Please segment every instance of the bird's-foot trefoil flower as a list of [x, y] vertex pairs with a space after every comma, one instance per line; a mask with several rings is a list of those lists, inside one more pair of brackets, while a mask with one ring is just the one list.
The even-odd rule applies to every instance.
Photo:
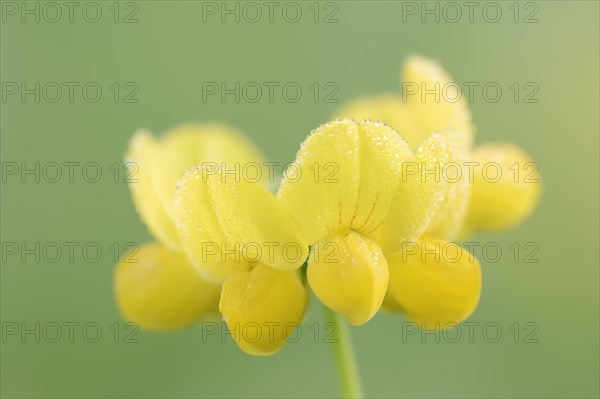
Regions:
[[[405, 243], [416, 240], [430, 224], [445, 195], [446, 185], [432, 177], [422, 182], [417, 176], [406, 176], [406, 166], [414, 166], [418, 171], [434, 167], [436, 163], [452, 159], [453, 151], [460, 146], [456, 141], [461, 136], [453, 134], [434, 134], [414, 152], [400, 134], [385, 123], [373, 121], [338, 120], [324, 125], [312, 132], [302, 145], [294, 163], [299, 167], [289, 170], [279, 189], [278, 197], [292, 209], [302, 232], [312, 247], [307, 273], [310, 286], [320, 300], [330, 308], [345, 315], [350, 323], [357, 325], [367, 322], [377, 313], [385, 297], [389, 280], [388, 262], [384, 253], [394, 254], [401, 252]], [[296, 176], [297, 170], [314, 172]], [[331, 256], [324, 256], [328, 249]]]
[[481, 290], [481, 269], [475, 257], [453, 242], [479, 230], [500, 230], [516, 225], [531, 213], [539, 197], [539, 185], [509, 178], [505, 173], [495, 183], [467, 173], [467, 163], [495, 162], [503, 171], [516, 163], [535, 169], [528, 155], [511, 144], [473, 146], [474, 128], [465, 102], [411, 94], [446, 85], [452, 78], [436, 63], [420, 57], [411, 57], [404, 66], [404, 93], [361, 99], [344, 106], [336, 115], [341, 118], [315, 129], [302, 144], [292, 168], [287, 168], [276, 194], [271, 193], [264, 181], [249, 181], [227, 172], [232, 162], [261, 164], [264, 160], [257, 149], [225, 125], [197, 125], [181, 127], [159, 139], [142, 132], [134, 135], [127, 158], [139, 166], [139, 182], [131, 185], [135, 207], [158, 242], [141, 248], [139, 264], [119, 264], [115, 280], [116, 297], [123, 315], [150, 329], [180, 328], [196, 321], [218, 305], [229, 329], [236, 333], [251, 325], [259, 331], [258, 338], [232, 334], [243, 351], [259, 356], [277, 352], [303, 317], [308, 300], [306, 282], [325, 306], [344, 315], [351, 324], [360, 325], [371, 319], [381, 307], [402, 312], [425, 328], [439, 329], [466, 319], [476, 308]]
[[[354, 326], [368, 322], [381, 308], [401, 312], [425, 329], [445, 329], [468, 318], [477, 306], [481, 291], [481, 268], [476, 258], [455, 242], [481, 230], [496, 231], [517, 225], [533, 211], [541, 193], [536, 166], [525, 152], [511, 144], [485, 144], [473, 148], [474, 128], [465, 100], [447, 99], [441, 93], [453, 80], [436, 62], [420, 57], [410, 57], [403, 68], [403, 93], [358, 99], [339, 109], [333, 122], [323, 124], [306, 138], [275, 193], [270, 192], [264, 179], [249, 180], [228, 171], [240, 164], [266, 165], [260, 151], [233, 129], [221, 124], [185, 125], [157, 139], [143, 131], [134, 134], [126, 159], [137, 167], [137, 181], [130, 184], [134, 205], [157, 242], [141, 246], [133, 263], [126, 257], [117, 265], [114, 284], [117, 303], [123, 316], [147, 329], [166, 330], [187, 327], [219, 309], [238, 347], [251, 355], [270, 355], [280, 350], [305, 316], [309, 286], [327, 309], [331, 321], [338, 323], [340, 344], [334, 345], [347, 397], [361, 396], [360, 381], [342, 315]], [[494, 164], [501, 172], [494, 181], [469, 171], [472, 164]]]
[[[256, 355], [269, 355], [280, 349], [294, 329], [302, 321], [308, 297], [299, 269], [308, 255], [308, 246], [287, 206], [259, 183], [247, 181], [218, 169], [194, 168], [184, 174], [177, 186], [174, 205], [177, 226], [183, 247], [194, 264], [207, 275], [224, 281], [219, 308], [235, 340], [243, 351]], [[254, 335], [243, 334], [251, 327], [257, 331]]]
[[183, 251], [175, 224], [173, 204], [177, 181], [188, 168], [206, 163], [226, 165], [236, 162], [264, 162], [261, 154], [246, 138], [230, 127], [220, 124], [205, 124], [201, 125], [185, 125], [174, 129], [157, 139], [148, 132], [140, 131], [133, 136], [126, 157], [126, 163], [132, 165], [136, 173], [129, 184], [135, 207], [151, 233], [158, 242], [142, 245], [137, 252], [121, 260], [116, 269], [114, 279], [116, 301], [121, 313], [128, 319], [147, 329], [158, 330], [179, 329], [193, 324], [217, 312], [221, 285], [202, 276], [192, 265]]
[[[475, 258], [465, 250], [450, 242], [480, 230], [497, 230], [513, 226], [527, 217], [535, 207], [539, 197], [539, 182], [532, 179], [528, 185], [522, 180], [513, 179], [513, 173], [509, 174], [509, 167], [525, 167], [536, 168], [527, 154], [513, 145], [485, 145], [472, 148], [474, 129], [469, 111], [464, 100], [450, 100], [441, 95], [442, 89], [452, 82], [451, 78], [436, 62], [420, 57], [410, 57], [403, 68], [403, 93], [377, 96], [355, 100], [338, 111], [339, 117], [370, 118], [384, 120], [400, 132], [415, 149], [433, 139], [432, 132], [450, 135], [452, 146], [445, 161], [437, 160], [434, 169], [435, 179], [441, 181], [439, 203], [421, 237], [413, 242], [408, 242], [401, 253], [387, 254], [390, 276], [385, 305], [387, 309], [403, 311], [410, 318], [425, 328], [438, 329], [462, 321], [473, 312], [477, 304], [481, 288], [480, 266]], [[479, 173], [470, 177], [469, 165], [483, 164], [496, 161], [503, 173], [498, 181], [491, 182]], [[451, 259], [440, 252], [450, 247], [457, 251], [457, 256]], [[445, 165], [452, 166], [454, 174], [451, 178]], [[419, 179], [424, 182], [428, 179], [421, 173]], [[432, 172], [423, 167], [422, 172]], [[396, 209], [390, 212], [402, 212]]]

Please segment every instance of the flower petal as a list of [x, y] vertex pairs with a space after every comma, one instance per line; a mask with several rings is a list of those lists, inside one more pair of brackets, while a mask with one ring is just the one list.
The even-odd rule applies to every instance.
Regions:
[[175, 201], [176, 219], [183, 247], [198, 268], [221, 279], [226, 278], [236, 269], [248, 263], [260, 262], [276, 268], [288, 270], [300, 267], [308, 256], [308, 245], [301, 234], [285, 204], [279, 200], [258, 183], [253, 183], [213, 170], [196, 168], [185, 173], [179, 183]]
[[[526, 218], [535, 208], [540, 197], [541, 185], [537, 166], [525, 152], [513, 144], [487, 144], [476, 147], [471, 155], [471, 161], [478, 163], [477, 171], [482, 173], [475, 173], [472, 188], [472, 197], [468, 212], [468, 219], [467, 224], [470, 229], [493, 231], [506, 229], [516, 225]], [[500, 175], [496, 177], [499, 169]]]
[[[419, 56], [412, 56], [405, 62], [402, 72], [402, 96], [406, 106], [406, 114], [412, 118], [411, 122], [406, 133], [411, 135], [407, 138], [413, 146], [417, 146], [433, 132], [440, 132], [446, 130], [452, 130], [462, 132], [469, 138], [469, 146], [473, 135], [473, 126], [471, 120], [471, 116], [463, 96], [457, 97], [456, 90], [460, 88], [448, 73], [435, 61]], [[399, 131], [404, 134], [403, 126], [398, 126]]]
[[360, 98], [345, 105], [337, 111], [336, 116], [344, 118], [365, 119], [372, 119], [384, 121], [398, 131], [408, 142], [411, 148], [415, 150], [427, 139], [431, 133], [452, 130], [464, 132], [470, 147], [474, 129], [471, 121], [471, 117], [463, 95], [459, 98], [455, 96], [456, 88], [461, 89], [442, 68], [438, 63], [419, 56], [413, 56], [407, 60], [402, 71], [402, 95], [388, 94]]
[[154, 139], [148, 132], [142, 131], [136, 133], [132, 139], [126, 160], [137, 166], [137, 173], [131, 178], [138, 180], [130, 185], [137, 210], [153, 235], [162, 242], [174, 249], [179, 248], [179, 240], [174, 224], [173, 200], [177, 181], [188, 168], [206, 163], [213, 163], [219, 166], [223, 163], [233, 169], [236, 163], [242, 166], [252, 163], [257, 163], [262, 166], [263, 158], [257, 149], [248, 140], [235, 130], [223, 124], [206, 124], [202, 125], [186, 125], [174, 129], [159, 139]]
[[294, 330], [302, 320], [308, 299], [307, 292], [302, 282], [298, 271], [280, 271], [257, 262], [237, 272], [228, 280], [224, 283], [219, 308], [233, 337], [240, 348], [247, 353], [254, 355], [269, 355], [278, 351], [288, 339], [294, 336]]
[[360, 325], [371, 319], [379, 309], [384, 298], [388, 282], [388, 273], [386, 260], [378, 245], [361, 235], [351, 230], [329, 236], [316, 244], [311, 253], [307, 273], [309, 283], [318, 298], [328, 307], [345, 315], [351, 324]]
[[330, 231], [334, 231], [344, 226], [349, 226], [355, 211], [358, 191], [359, 147], [360, 138], [358, 124], [352, 121], [338, 121], [320, 126], [304, 141], [293, 165], [286, 170], [277, 196], [287, 204], [297, 217], [298, 224], [309, 243], [313, 243], [326, 236]]
[[398, 131], [404, 136], [405, 131], [409, 132], [415, 130], [411, 124], [415, 122], [410, 118], [410, 115], [406, 115], [406, 108], [401, 96], [396, 94], [381, 94], [383, 95], [369, 96], [358, 98], [343, 105], [334, 115], [338, 118], [344, 118], [358, 120], [375, 120], [384, 122]]
[[375, 230], [383, 221], [395, 192], [402, 161], [411, 157], [408, 146], [397, 132], [383, 124], [372, 121], [357, 122], [349, 120], [339, 120], [324, 125], [315, 130], [305, 141], [297, 156], [295, 167], [289, 168], [280, 187], [278, 195], [297, 216], [299, 226], [310, 244], [332, 234], [344, 229], [352, 228], [368, 234]]
[[156, 330], [168, 330], [184, 328], [198, 321], [209, 313], [216, 311], [220, 293], [220, 286], [208, 282], [200, 277], [192, 266], [187, 261], [184, 256], [158, 243], [144, 244], [137, 252], [121, 260], [116, 269], [114, 278], [116, 300], [120, 311], [126, 319], [136, 323], [144, 328]]
[[[183, 251], [203, 275], [214, 281], [224, 281], [237, 269], [247, 264], [224, 233], [214, 209], [212, 196], [209, 189], [208, 177], [209, 173], [205, 168], [195, 168], [186, 172], [178, 183], [174, 201], [174, 207], [175, 219]], [[210, 173], [215, 172], [210, 168]]]
[[402, 171], [402, 163], [411, 158], [412, 153], [403, 138], [394, 130], [383, 124], [370, 121], [359, 122], [360, 142], [359, 180], [359, 189], [356, 207], [351, 223], [349, 227], [365, 235], [369, 236], [381, 226], [388, 212], [396, 193]]
[[385, 221], [377, 233], [377, 241], [387, 255], [402, 251], [404, 242], [413, 242], [420, 237], [437, 213], [444, 198], [447, 188], [441, 175], [442, 167], [450, 159], [451, 135], [434, 133], [420, 146], [412, 158], [402, 165], [402, 176]]
[[478, 261], [468, 252], [456, 244], [433, 238], [424, 237], [405, 250], [402, 254], [388, 257], [390, 275], [389, 280], [388, 293], [391, 297], [391, 301], [386, 301], [386, 305], [394, 304], [405, 312], [410, 320], [421, 325], [424, 329], [442, 329], [466, 319], [475, 309], [479, 299], [481, 288], [481, 273]]
[[128, 180], [135, 208], [153, 236], [161, 242], [173, 249], [178, 247], [177, 232], [162, 197], [158, 195], [153, 180], [158, 161], [158, 143], [147, 131], [137, 131], [131, 140], [125, 163], [135, 174]]
[[209, 177], [209, 187], [215, 214], [230, 243], [239, 244], [247, 259], [253, 262], [260, 262], [272, 267], [283, 270], [291, 270], [301, 267], [308, 257], [308, 244], [301, 233], [290, 211], [285, 204], [261, 185], [243, 180], [227, 179], [214, 175]]
[[463, 228], [466, 218], [470, 196], [471, 184], [469, 180], [468, 167], [467, 163], [470, 149], [469, 139], [464, 132], [450, 131], [444, 131], [446, 156], [445, 160], [436, 162], [441, 171], [440, 179], [443, 192], [443, 200], [433, 216], [430, 224], [426, 230], [426, 234], [450, 241], [455, 240]]

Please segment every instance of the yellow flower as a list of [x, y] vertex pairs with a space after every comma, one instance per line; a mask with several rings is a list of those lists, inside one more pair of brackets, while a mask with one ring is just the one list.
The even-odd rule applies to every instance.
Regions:
[[[293, 329], [289, 329], [302, 320], [307, 300], [307, 293], [298, 270], [308, 258], [307, 278], [314, 292], [329, 307], [344, 314], [353, 325], [365, 323], [379, 310], [388, 286], [388, 266], [382, 251], [401, 252], [404, 242], [418, 238], [427, 226], [439, 205], [446, 186], [432, 178], [424, 183], [415, 175], [403, 181], [403, 166], [407, 163], [430, 169], [438, 161], [451, 159], [451, 152], [458, 148], [460, 136], [455, 134], [434, 134], [414, 152], [397, 132], [382, 123], [339, 120], [322, 126], [313, 132], [302, 145], [295, 163], [285, 172], [277, 197], [262, 185], [220, 168], [196, 167], [186, 172], [177, 184], [173, 205], [173, 213], [181, 247], [202, 274], [216, 281], [224, 281], [219, 308], [240, 348], [254, 355], [268, 355], [280, 349]], [[251, 326], [257, 332], [250, 336], [246, 333]], [[308, 257], [308, 245], [312, 243], [312, 254]]]
[[[252, 355], [271, 355], [280, 349], [302, 320], [309, 299], [301, 269], [305, 263], [308, 283], [319, 299], [329, 308], [346, 316], [351, 324], [360, 325], [371, 319], [384, 303], [386, 308], [404, 311], [408, 318], [429, 329], [445, 328], [466, 318], [476, 309], [481, 289], [480, 265], [470, 253], [452, 242], [462, 235], [478, 230], [505, 228], [520, 222], [532, 211], [539, 196], [539, 187], [503, 176], [493, 183], [476, 176], [472, 183], [467, 172], [467, 161], [498, 164], [502, 170], [521, 164], [532, 166], [528, 156], [512, 145], [481, 146], [472, 150], [473, 128], [469, 111], [464, 103], [389, 95], [359, 100], [341, 109], [340, 116], [356, 119], [341, 119], [320, 126], [303, 142], [295, 160], [285, 172], [277, 194], [270, 193], [262, 156], [251, 144], [225, 125], [198, 125], [179, 128], [158, 140], [143, 131], [133, 137], [127, 159], [139, 166], [139, 182], [131, 184], [134, 203], [144, 222], [160, 243], [145, 245], [138, 254], [139, 263], [120, 262], [115, 275], [115, 290], [119, 307], [126, 317], [149, 329], [174, 329], [190, 325], [218, 306], [237, 345]], [[414, 56], [404, 67], [405, 89], [440, 87], [452, 80], [436, 63]], [[252, 180], [238, 170], [250, 164], [258, 167], [258, 175]]]
[[301, 321], [307, 304], [307, 293], [299, 271], [308, 255], [308, 246], [286, 205], [277, 198], [258, 182], [253, 182], [222, 169], [194, 168], [184, 174], [179, 182], [175, 197], [175, 216], [183, 248], [193, 262], [205, 275], [217, 280], [224, 281], [219, 308], [235, 341], [245, 352], [256, 355], [269, 355], [280, 349]]
[[[422, 184], [429, 184], [427, 174], [433, 170], [438, 174], [432, 179], [439, 181], [437, 206], [430, 216], [427, 227], [415, 241], [407, 240], [401, 253], [386, 250], [390, 276], [385, 305], [388, 309], [404, 311], [410, 319], [429, 329], [443, 328], [467, 318], [476, 308], [481, 289], [480, 265], [469, 252], [450, 242], [460, 237], [480, 229], [495, 230], [511, 226], [524, 219], [534, 208], [539, 196], [539, 185], [508, 179], [507, 168], [515, 163], [527, 164], [531, 162], [526, 154], [513, 145], [489, 145], [472, 148], [474, 130], [468, 108], [463, 100], [449, 101], [442, 94], [443, 88], [452, 82], [451, 77], [436, 63], [421, 57], [411, 57], [403, 68], [403, 95], [395, 94], [359, 99], [343, 107], [338, 113], [338, 117], [369, 118], [385, 121], [399, 131], [408, 141], [411, 149], [427, 147], [437, 131], [447, 137], [450, 144], [445, 159], [438, 158], [433, 169], [423, 166], [418, 174]], [[467, 161], [484, 163], [496, 160], [504, 173], [499, 182], [491, 183], [480, 174], [474, 174], [471, 181]], [[404, 209], [392, 208], [390, 214], [403, 213]], [[456, 251], [452, 259], [447, 255], [447, 251]]]
[[132, 138], [125, 161], [132, 164], [136, 172], [130, 184], [133, 200], [138, 212], [152, 234], [160, 242], [142, 245], [138, 252], [121, 261], [115, 271], [115, 293], [117, 304], [123, 316], [145, 328], [161, 330], [183, 328], [216, 311], [221, 287], [201, 276], [182, 253], [179, 235], [175, 227], [173, 203], [177, 181], [188, 168], [205, 163], [216, 163], [230, 165], [235, 162], [263, 162], [262, 156], [246, 139], [230, 127], [218, 124], [180, 126], [157, 140], [145, 131], [138, 131]]
[[357, 325], [367, 322], [379, 309], [385, 296], [388, 283], [388, 263], [383, 253], [400, 253], [405, 242], [417, 239], [429, 224], [439, 205], [445, 186], [433, 178], [423, 182], [415, 175], [405, 179], [404, 166], [411, 165], [420, 169], [433, 167], [437, 161], [449, 159], [459, 136], [452, 134], [434, 134], [414, 152], [396, 131], [382, 123], [371, 121], [339, 120], [319, 127], [306, 139], [297, 155], [294, 168], [288, 168], [277, 195], [291, 209], [304, 236], [312, 246], [307, 272], [308, 280], [317, 297], [330, 308], [345, 315], [351, 324]]

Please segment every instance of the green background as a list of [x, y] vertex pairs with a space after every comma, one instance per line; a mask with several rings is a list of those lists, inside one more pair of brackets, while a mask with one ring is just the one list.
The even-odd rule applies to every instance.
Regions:
[[[81, 100], [37, 103], [12, 97], [1, 103], [1, 156], [3, 162], [99, 162], [105, 174], [99, 183], [86, 183], [77, 174], [75, 183], [23, 182], [13, 176], [1, 188], [1, 233], [3, 242], [98, 242], [105, 251], [99, 262], [37, 262], [10, 257], [1, 265], [1, 313], [2, 323], [97, 322], [104, 332], [98, 343], [87, 343], [77, 334], [72, 344], [64, 337], [59, 343], [34, 342], [34, 337], [4, 336], [1, 348], [1, 392], [3, 397], [321, 397], [340, 395], [329, 344], [314, 343], [308, 326], [323, 319], [318, 301], [313, 299], [301, 340], [269, 358], [255, 358], [244, 354], [231, 342], [210, 339], [203, 344], [201, 326], [172, 334], [137, 332], [138, 343], [114, 343], [110, 325], [121, 321], [112, 294], [112, 243], [145, 242], [152, 239], [133, 209], [127, 184], [114, 182], [108, 166], [121, 160], [132, 131], [145, 126], [157, 134], [182, 122], [223, 120], [246, 132], [272, 161], [290, 162], [306, 134], [329, 118], [339, 104], [313, 102], [307, 90], [299, 102], [202, 102], [202, 81], [298, 81], [304, 89], [314, 82], [337, 82], [340, 103], [360, 95], [399, 91], [399, 67], [407, 55], [417, 53], [438, 59], [457, 81], [498, 82], [505, 92], [497, 104], [484, 101], [479, 92], [470, 107], [478, 129], [477, 142], [511, 141], [526, 149], [539, 164], [544, 183], [543, 199], [534, 214], [521, 226], [504, 234], [475, 236], [481, 242], [497, 241], [506, 252], [498, 263], [482, 262], [484, 285], [480, 305], [469, 322], [500, 324], [503, 336], [497, 343], [486, 342], [479, 328], [473, 342], [435, 342], [435, 337], [403, 336], [401, 315], [380, 314], [364, 326], [352, 330], [367, 395], [382, 397], [599, 397], [598, 151], [599, 123], [599, 3], [595, 1], [541, 1], [535, 23], [514, 23], [510, 2], [500, 2], [504, 17], [497, 23], [486, 22], [476, 10], [474, 21], [420, 23], [418, 15], [403, 23], [401, 1], [338, 1], [337, 24], [314, 24], [308, 2], [301, 2], [304, 18], [295, 24], [285, 22], [278, 13], [274, 23], [220, 23], [216, 16], [203, 23], [200, 1], [139, 1], [138, 24], [113, 23], [110, 3], [100, 3], [105, 14], [99, 23], [86, 23], [76, 11], [74, 23], [21, 22], [10, 15], [1, 27], [1, 82], [98, 81], [104, 89], [103, 100], [92, 104]], [[137, 82], [139, 103], [113, 103], [108, 86], [114, 82]], [[537, 82], [539, 103], [515, 103], [507, 87], [514, 82]], [[515, 262], [508, 248], [513, 242], [539, 244], [538, 263]], [[535, 343], [514, 342], [511, 324], [536, 323]]]

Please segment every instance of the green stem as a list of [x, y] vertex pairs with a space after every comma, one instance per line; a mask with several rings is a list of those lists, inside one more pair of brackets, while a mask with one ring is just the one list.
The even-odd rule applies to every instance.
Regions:
[[337, 342], [332, 343], [334, 354], [344, 398], [363, 398], [362, 386], [355, 356], [353, 349], [350, 333], [347, 323], [343, 316], [327, 307], [325, 307], [329, 321], [338, 326]]

